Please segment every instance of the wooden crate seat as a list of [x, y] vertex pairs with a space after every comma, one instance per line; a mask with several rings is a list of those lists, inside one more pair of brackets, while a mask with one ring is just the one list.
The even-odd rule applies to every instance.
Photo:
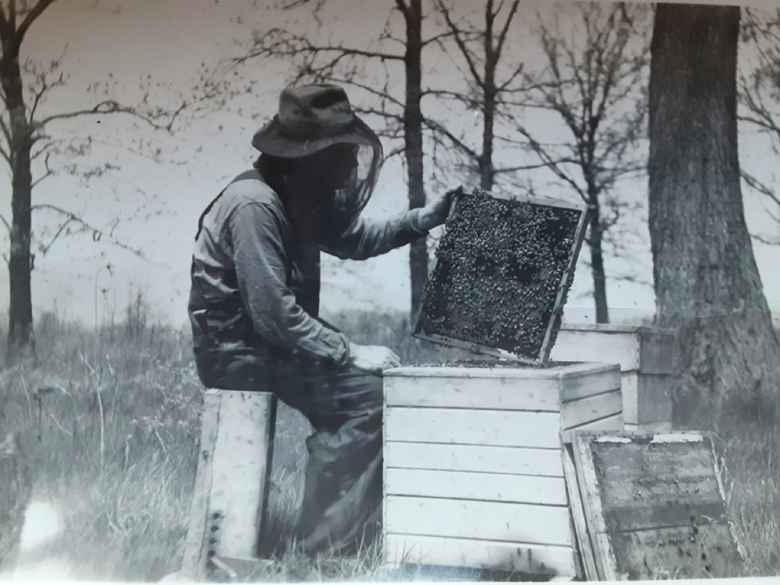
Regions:
[[205, 392], [201, 426], [201, 437], [191, 514], [181, 573], [187, 578], [202, 580], [209, 579], [220, 566], [222, 558], [245, 559], [255, 558], [264, 524], [270, 483], [277, 400], [273, 393], [209, 389]]

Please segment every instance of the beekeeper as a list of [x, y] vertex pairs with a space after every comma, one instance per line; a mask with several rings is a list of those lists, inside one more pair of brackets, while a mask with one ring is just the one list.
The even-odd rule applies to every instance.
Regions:
[[285, 88], [280, 97], [278, 114], [254, 135], [252, 145], [261, 152], [252, 169], [238, 176], [207, 207], [200, 218], [192, 262], [189, 308], [198, 374], [207, 387], [271, 392], [307, 417], [315, 431], [306, 441], [309, 454], [304, 497], [296, 532], [298, 551], [311, 554], [324, 550], [346, 551], [371, 539], [380, 527], [382, 487], [382, 370], [400, 365], [398, 356], [388, 347], [359, 345], [319, 318], [320, 251], [356, 261], [379, 255], [426, 235], [429, 229], [444, 223], [455, 190], [448, 191], [420, 209], [405, 212], [385, 221], [372, 221], [360, 215], [373, 191], [382, 161], [382, 148], [378, 137], [353, 111], [342, 87], [320, 84]]

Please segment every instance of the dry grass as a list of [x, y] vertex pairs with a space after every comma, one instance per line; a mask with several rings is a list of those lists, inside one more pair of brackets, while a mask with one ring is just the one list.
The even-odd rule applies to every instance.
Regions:
[[[0, 434], [18, 432], [35, 476], [34, 500], [53, 502], [63, 514], [63, 531], [42, 550], [27, 556], [27, 563], [46, 557], [59, 559], [63, 577], [93, 579], [157, 580], [179, 568], [194, 477], [202, 390], [192, 363], [188, 333], [153, 324], [128, 312], [128, 322], [108, 324], [98, 331], [63, 323], [51, 315], [41, 320], [37, 328], [39, 364], [20, 365], [0, 372]], [[780, 428], [740, 428], [718, 444], [723, 456], [726, 495], [746, 557], [746, 575], [780, 574], [780, 464], [777, 447], [780, 442]], [[306, 452], [303, 441], [310, 429], [302, 416], [281, 404], [279, 411], [269, 511], [269, 530], [261, 547], [275, 562], [255, 577], [271, 581], [363, 580], [377, 568], [380, 559], [376, 548], [361, 552], [357, 557], [306, 559], [284, 553], [301, 495]], [[408, 325], [396, 316], [358, 315], [332, 315], [330, 320], [360, 342], [385, 344], [395, 348], [407, 364], [457, 359], [457, 351], [440, 351], [409, 338]]]

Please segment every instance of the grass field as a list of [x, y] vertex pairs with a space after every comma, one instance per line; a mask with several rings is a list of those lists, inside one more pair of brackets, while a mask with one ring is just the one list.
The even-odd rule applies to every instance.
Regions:
[[[50, 578], [157, 580], [179, 568], [194, 477], [202, 390], [191, 357], [189, 333], [161, 326], [128, 311], [126, 319], [95, 330], [59, 321], [54, 314], [45, 315], [36, 326], [38, 363], [19, 365], [0, 371], [0, 440], [9, 432], [17, 433], [34, 475], [33, 501], [49, 503], [60, 512], [62, 531], [38, 550], [25, 552], [25, 564], [47, 560]], [[780, 574], [780, 429], [750, 426], [718, 437], [728, 506], [746, 554], [744, 574], [759, 576]], [[306, 453], [303, 440], [310, 431], [306, 420], [282, 404], [279, 411], [269, 510], [269, 533], [262, 548], [279, 559], [261, 577], [268, 580], [345, 580], [367, 575], [378, 563], [377, 550], [364, 551], [358, 558], [311, 561], [282, 554], [300, 498]], [[393, 346], [407, 364], [450, 360], [457, 355], [410, 339], [405, 321], [393, 315], [355, 314], [330, 318], [356, 341]]]

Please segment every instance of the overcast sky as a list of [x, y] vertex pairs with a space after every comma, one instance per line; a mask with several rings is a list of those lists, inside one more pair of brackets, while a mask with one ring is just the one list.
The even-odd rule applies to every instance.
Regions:
[[[232, 111], [216, 112], [167, 137], [123, 116], [92, 117], [50, 127], [52, 136], [92, 138], [91, 154], [78, 160], [83, 168], [108, 162], [116, 168], [101, 176], [80, 177], [63, 174], [44, 180], [35, 191], [34, 202], [57, 205], [82, 215], [88, 222], [127, 246], [142, 250], [143, 258], [90, 234], [61, 235], [46, 254], [36, 252], [32, 299], [37, 312], [56, 309], [61, 316], [78, 318], [91, 325], [121, 311], [130, 293], [142, 292], [159, 315], [178, 325], [185, 323], [191, 247], [198, 215], [230, 178], [248, 167], [255, 155], [250, 146], [251, 134], [275, 112], [278, 93], [285, 83], [279, 64], [255, 62], [242, 72], [258, 82], [252, 95], [234, 104]], [[25, 56], [45, 63], [62, 56], [63, 71], [70, 77], [42, 108], [51, 113], [91, 105], [87, 90], [90, 84], [112, 82], [116, 96], [133, 102], [142, 94], [141, 84], [152, 85], [152, 98], [171, 105], [197, 77], [200, 65], [213, 66], [223, 59], [239, 54], [255, 30], [264, 30], [290, 19], [289, 25], [300, 29], [312, 21], [306, 12], [280, 14], [269, 2], [245, 0], [58, 0], [31, 29], [24, 47]], [[406, 248], [364, 263], [326, 261], [322, 305], [333, 311], [341, 306], [407, 310], [409, 296]], [[352, 44], [366, 43], [381, 31], [390, 1], [330, 0], [328, 12], [322, 12], [328, 32], [336, 38], [346, 34]], [[366, 212], [378, 216], [402, 211], [407, 206], [402, 167], [393, 162], [382, 171], [379, 190]], [[609, 304], [629, 315], [653, 313], [654, 303], [651, 287], [610, 281]], [[758, 244], [754, 245], [768, 300], [774, 311], [780, 311], [780, 268], [778, 249]], [[743, 133], [740, 149], [751, 170], [770, 182], [777, 162], [765, 139]], [[581, 266], [567, 307], [570, 320], [587, 319], [589, 275]], [[649, 282], [652, 276], [646, 229], [639, 215], [633, 220], [640, 235], [634, 246], [633, 269]], [[755, 196], [746, 196], [746, 210], [750, 227], [772, 237], [780, 232]], [[58, 225], [58, 215], [44, 210], [34, 218], [34, 230], [40, 242], [49, 243]], [[10, 186], [6, 180], [0, 186], [0, 210], [6, 218], [10, 213]], [[626, 197], [645, 198], [645, 181], [623, 186]], [[0, 307], [7, 307], [8, 275], [0, 271]], [[527, 22], [542, 4], [524, 0], [521, 15]], [[446, 75], [448, 64], [428, 63], [431, 75]], [[550, 197], [568, 196], [549, 186], [538, 194]], [[429, 166], [427, 173], [429, 180], [438, 170]], [[474, 123], [473, 117], [460, 122], [464, 127]], [[460, 8], [474, 3], [458, 0]], [[337, 19], [329, 11], [338, 6]], [[154, 157], [159, 148], [163, 162]]]

